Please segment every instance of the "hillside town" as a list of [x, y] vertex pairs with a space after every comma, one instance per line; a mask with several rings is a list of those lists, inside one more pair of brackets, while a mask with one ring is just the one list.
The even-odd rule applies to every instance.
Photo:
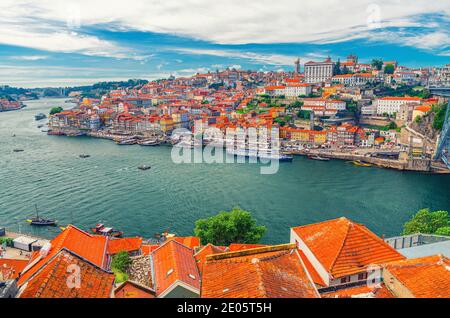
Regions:
[[[290, 228], [290, 242], [278, 245], [252, 244], [232, 244], [225, 246], [202, 244], [199, 237], [181, 237], [166, 233], [158, 240], [139, 237], [116, 238], [106, 235], [92, 234], [72, 225], [66, 227], [50, 241], [6, 232], [0, 228], [0, 238], [5, 235], [11, 243], [1, 248], [0, 267], [0, 298], [228, 298], [450, 298], [450, 261], [443, 251], [448, 253], [449, 237], [419, 234], [384, 239], [379, 237], [362, 224], [342, 217], [313, 224], [306, 224]], [[113, 267], [117, 254], [123, 254], [131, 260], [125, 274], [117, 272]]]
[[203, 133], [215, 129], [209, 141], [222, 142], [226, 139], [226, 133], [231, 131], [248, 137], [250, 129], [270, 131], [278, 128], [283, 153], [306, 154], [314, 157], [344, 159], [398, 169], [434, 172], [444, 172], [448, 169], [439, 161], [433, 160], [436, 149], [436, 139], [442, 126], [438, 119], [444, 116], [447, 103], [446, 98], [430, 93], [430, 86], [450, 87], [450, 64], [440, 68], [409, 68], [394, 61], [373, 60], [371, 64], [360, 63], [357, 56], [349, 55], [346, 61], [334, 61], [330, 58], [320, 62], [310, 61], [303, 64], [303, 73], [300, 60], [294, 62], [294, 72], [259, 72], [230, 69], [194, 75], [190, 77], [171, 77], [131, 87], [114, 89], [97, 98], [83, 97], [83, 92], [71, 91], [70, 97], [77, 101], [77, 108], [57, 111], [50, 117], [48, 134], [75, 136], [86, 135], [114, 140], [120, 144], [147, 143], [154, 145], [168, 141], [175, 129], [183, 128]]

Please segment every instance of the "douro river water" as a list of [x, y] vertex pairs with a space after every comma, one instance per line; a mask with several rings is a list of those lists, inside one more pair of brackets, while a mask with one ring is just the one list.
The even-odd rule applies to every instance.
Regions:
[[[179, 235], [192, 235], [196, 220], [239, 206], [252, 212], [259, 223], [268, 227], [264, 243], [280, 243], [289, 241], [289, 227], [345, 216], [364, 224], [379, 235], [393, 236], [400, 233], [404, 222], [419, 209], [424, 208], [450, 210], [450, 175], [433, 175], [355, 166], [343, 161], [322, 162], [296, 157], [292, 163], [281, 163], [277, 174], [261, 176], [259, 164], [174, 164], [171, 159], [171, 148], [167, 146], [154, 147], [118, 146], [112, 141], [90, 138], [48, 136], [39, 129], [33, 115], [40, 112], [47, 113], [52, 106], [73, 107], [62, 99], [42, 99], [26, 102], [27, 107], [18, 111], [0, 113], [0, 225], [15, 231], [29, 232], [49, 237], [57, 234], [60, 228], [33, 229], [24, 221], [34, 213], [34, 204], [47, 217], [57, 219], [60, 225], [71, 223], [86, 230], [100, 221], [124, 231], [126, 235], [137, 235], [148, 237], [167, 229]], [[141, 171], [136, 168], [143, 164], [152, 166], [151, 170]], [[80, 159], [79, 154], [90, 154], [90, 158]], [[24, 152], [14, 152], [18, 147]]]

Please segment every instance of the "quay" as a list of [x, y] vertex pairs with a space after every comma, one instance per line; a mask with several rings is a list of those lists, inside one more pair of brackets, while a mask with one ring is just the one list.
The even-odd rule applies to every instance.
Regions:
[[438, 174], [450, 174], [450, 171], [441, 162], [429, 159], [411, 158], [407, 157], [406, 153], [401, 153], [398, 160], [373, 157], [366, 154], [365, 155], [334, 151], [312, 150], [307, 151], [301, 150], [296, 151], [291, 151], [292, 154], [304, 156], [311, 155], [315, 155], [326, 158], [349, 161], [360, 161], [364, 163], [368, 163], [378, 167], [406, 171], [424, 172]]

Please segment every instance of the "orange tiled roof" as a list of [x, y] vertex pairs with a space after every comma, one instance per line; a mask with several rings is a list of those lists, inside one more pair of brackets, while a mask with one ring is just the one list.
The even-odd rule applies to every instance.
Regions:
[[318, 293], [303, 267], [294, 245], [289, 245], [272, 246], [241, 251], [208, 256], [203, 270], [202, 289], [201, 296], [207, 298], [318, 298]]
[[349, 288], [343, 289], [337, 291], [325, 293], [321, 294], [321, 297], [326, 298], [395, 298], [392, 294], [386, 287], [384, 284], [379, 284], [376, 286], [368, 286], [366, 285]]
[[169, 239], [173, 239], [182, 244], [188, 247], [193, 249], [200, 246], [200, 239], [199, 237], [189, 236], [187, 237], [177, 237], [171, 238]]
[[[384, 266], [385, 270], [389, 271], [396, 278], [417, 298], [450, 298], [450, 259], [441, 255], [435, 255], [421, 258], [403, 260], [389, 263]], [[389, 283], [385, 282], [388, 286], [389, 289]]]
[[131, 281], [127, 281], [118, 287], [114, 292], [114, 297], [117, 298], [156, 298], [155, 292], [147, 287], [141, 285], [135, 282]]
[[158, 296], [162, 294], [174, 284], [179, 281], [190, 286], [196, 290], [200, 290], [200, 277], [192, 249], [182, 244], [175, 240], [169, 240], [157, 249], [152, 252], [152, 256], [154, 268], [154, 281], [156, 288], [156, 292]]
[[199, 251], [194, 255], [197, 265], [198, 269], [201, 274], [203, 270], [203, 266], [206, 261], [207, 256], [225, 252], [225, 248], [221, 247], [218, 247], [208, 243], [206, 246], [205, 246]]
[[107, 238], [104, 236], [96, 236], [85, 232], [72, 225], [70, 225], [51, 241], [51, 248], [47, 255], [42, 256], [40, 253], [35, 253], [30, 261], [30, 264], [25, 269], [18, 281], [19, 286], [23, 284], [51, 258], [63, 248], [67, 249], [100, 267], [105, 268]]
[[298, 252], [302, 261], [312, 280], [315, 284], [320, 286], [321, 287], [325, 287], [326, 285], [325, 283], [314, 267], [303, 252], [299, 249], [298, 248]]
[[364, 271], [370, 265], [376, 263], [382, 263], [404, 259], [404, 257], [363, 225], [355, 223], [343, 217], [336, 219], [304, 226], [297, 227], [292, 229], [303, 241], [327, 271], [335, 278], [346, 276]]
[[141, 248], [142, 242], [142, 238], [138, 237], [134, 237], [136, 238], [124, 238], [110, 239], [108, 242], [107, 253], [111, 255], [112, 254], [116, 254], [122, 251], [130, 252], [139, 250]]
[[141, 245], [141, 251], [143, 255], [148, 255], [159, 247], [159, 245]]
[[243, 244], [233, 243], [229, 245], [228, 251], [231, 252], [256, 248], [263, 247], [267, 246], [268, 245], [258, 244]]
[[[113, 287], [114, 279], [114, 275], [85, 260], [77, 255], [63, 248], [38, 270], [24, 286], [19, 295], [20, 298], [106, 298], [110, 297]], [[79, 286], [76, 288], [77, 280], [77, 274], [76, 269], [79, 269]], [[73, 265], [78, 266], [71, 271], [70, 269]], [[74, 284], [72, 288], [68, 282]]]
[[4, 281], [17, 278], [19, 274], [25, 268], [29, 261], [27, 260], [14, 259], [10, 259], [0, 258], [0, 281]]

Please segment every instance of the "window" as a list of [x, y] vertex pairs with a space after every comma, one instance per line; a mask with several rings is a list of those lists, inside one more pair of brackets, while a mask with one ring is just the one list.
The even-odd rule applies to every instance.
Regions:
[[341, 282], [342, 284], [350, 282], [350, 277], [349, 276], [341, 278]]
[[362, 273], [358, 274], [358, 280], [366, 280], [368, 276], [368, 273], [366, 272], [364, 273]]

